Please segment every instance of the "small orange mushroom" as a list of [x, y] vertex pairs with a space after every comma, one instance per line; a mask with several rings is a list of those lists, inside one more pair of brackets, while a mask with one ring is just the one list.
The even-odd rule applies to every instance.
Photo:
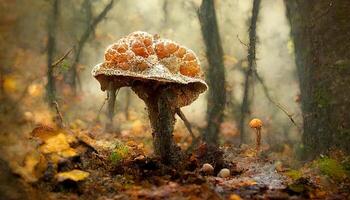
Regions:
[[249, 125], [250, 127], [255, 129], [257, 137], [256, 140], [256, 150], [259, 151], [261, 143], [261, 129], [263, 125], [263, 123], [260, 119], [256, 118], [252, 119], [249, 123]]

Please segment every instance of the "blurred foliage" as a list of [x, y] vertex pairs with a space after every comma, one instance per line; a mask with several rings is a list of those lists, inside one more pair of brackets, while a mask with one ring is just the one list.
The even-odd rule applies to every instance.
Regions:
[[302, 177], [302, 172], [298, 170], [290, 170], [285, 173], [286, 175], [294, 180], [296, 180]]
[[317, 160], [315, 162], [316, 167], [320, 170], [321, 173], [328, 176], [333, 179], [337, 181], [340, 181], [346, 178], [347, 177], [347, 173], [343, 165], [336, 160], [330, 158], [326, 156], [322, 158], [320, 158]]
[[118, 163], [128, 156], [129, 152], [129, 147], [120, 142], [117, 142], [116, 141], [114, 150], [112, 151], [110, 155], [110, 159], [113, 164], [117, 164]]

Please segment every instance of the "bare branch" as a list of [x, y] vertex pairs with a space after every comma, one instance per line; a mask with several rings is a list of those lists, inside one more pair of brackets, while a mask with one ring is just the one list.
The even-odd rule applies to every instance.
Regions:
[[95, 122], [99, 121], [99, 117], [102, 110], [106, 102], [107, 102], [109, 98], [109, 94], [107, 91], [107, 94], [102, 104], [99, 109], [96, 117]]
[[194, 139], [196, 138], [192, 130], [192, 127], [190, 123], [187, 119], [184, 114], [181, 110], [180, 108], [176, 108], [176, 114], [181, 118], [190, 134], [193, 140]]
[[61, 128], [65, 127], [63, 120], [63, 117], [60, 111], [59, 106], [57, 102], [58, 101], [53, 101], [52, 104], [54, 105], [56, 112], [56, 121], [57, 125]]
[[57, 65], [61, 63], [64, 59], [66, 59], [67, 56], [71, 53], [74, 48], [74, 45], [72, 48], [68, 50], [65, 54], [51, 65], [52, 68], [56, 67]]
[[249, 48], [249, 45], [245, 43], [240, 39], [238, 33], [236, 36], [239, 42], [246, 47]]
[[281, 104], [274, 100], [273, 99], [270, 94], [268, 89], [264, 82], [264, 81], [257, 72], [255, 69], [254, 73], [257, 79], [262, 86], [263, 88], [264, 93], [267, 99], [279, 109], [284, 113], [286, 114], [286, 115], [295, 126], [300, 130], [300, 127], [298, 126], [293, 118], [293, 115], [288, 112]]

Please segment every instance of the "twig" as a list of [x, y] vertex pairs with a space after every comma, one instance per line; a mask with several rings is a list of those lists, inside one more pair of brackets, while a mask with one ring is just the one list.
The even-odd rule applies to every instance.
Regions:
[[300, 127], [298, 126], [293, 118], [293, 115], [288, 112], [281, 104], [272, 99], [271, 95], [270, 95], [267, 87], [264, 82], [264, 81], [257, 72], [255, 69], [254, 73], [257, 79], [262, 86], [263, 88], [264, 93], [267, 99], [279, 109], [284, 113], [286, 114], [286, 115], [295, 126], [300, 130]]
[[180, 108], [176, 108], [176, 114], [182, 119], [184, 123], [192, 138], [193, 139], [195, 139], [196, 138], [192, 130], [192, 127], [190, 123], [187, 119], [184, 114], [181, 110]]
[[64, 55], [52, 64], [51, 67], [55, 67], [59, 64], [71, 53], [74, 48], [74, 45], [72, 48], [67, 51]]
[[96, 117], [95, 122], [99, 121], [99, 117], [102, 110], [105, 104], [109, 98], [109, 93], [107, 93], [106, 97], [103, 102], [99, 109], [99, 110]]
[[53, 104], [55, 108], [56, 112], [56, 118], [58, 122], [58, 126], [61, 128], [62, 128], [64, 127], [63, 118], [59, 108], [59, 106], [57, 102], [58, 101], [53, 101]]
[[249, 48], [249, 45], [245, 43], [240, 39], [238, 33], [236, 36], [239, 42], [246, 47]]

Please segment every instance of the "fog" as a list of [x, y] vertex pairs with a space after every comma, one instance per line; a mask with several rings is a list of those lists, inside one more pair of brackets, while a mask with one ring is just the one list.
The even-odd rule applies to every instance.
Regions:
[[[103, 62], [105, 48], [122, 37], [134, 31], [145, 31], [177, 42], [193, 50], [200, 59], [202, 69], [205, 73], [207, 66], [205, 48], [197, 15], [197, 11], [201, 1], [127, 0], [115, 1], [114, 6], [97, 26], [89, 40], [85, 43], [78, 66], [81, 85], [79, 101], [71, 104], [69, 98], [64, 97], [68, 90], [66, 86], [58, 83], [59, 102], [62, 106], [67, 121], [72, 122], [76, 119], [85, 115], [83, 111], [88, 111], [96, 114], [105, 100], [106, 94], [100, 90], [98, 82], [91, 74], [92, 68], [97, 64]], [[302, 122], [300, 112], [300, 105], [295, 100], [299, 93], [292, 44], [289, 34], [290, 28], [287, 20], [283, 1], [269, 0], [263, 0], [261, 6], [257, 26], [257, 72], [263, 79], [273, 100], [289, 112], [300, 127]], [[239, 106], [242, 100], [244, 70], [247, 66], [247, 54], [248, 34], [252, 5], [252, 1], [240, 0], [217, 0], [215, 3], [221, 40], [224, 51], [224, 62], [225, 66], [228, 97], [224, 121], [236, 132]], [[18, 68], [28, 68], [34, 74], [45, 75], [46, 55], [45, 57], [47, 15], [51, 8], [47, 2], [38, 1], [31, 4], [23, 1], [23, 6], [17, 5], [13, 7], [19, 10], [20, 19], [14, 28], [18, 36], [15, 42], [20, 51], [29, 52], [36, 56], [36, 60], [29, 63], [18, 64]], [[258, 117], [266, 121], [266, 142], [273, 144], [280, 144], [287, 141], [293, 143], [299, 140], [301, 133], [284, 112], [266, 98], [261, 85], [258, 80], [254, 80], [250, 118]], [[59, 58], [68, 50], [76, 46], [86, 27], [85, 11], [82, 7], [82, 1], [70, 1], [66, 0], [61, 2], [61, 14], [58, 21], [56, 37], [58, 42], [55, 58]], [[206, 92], [189, 106], [182, 109], [190, 122], [199, 127], [204, 127], [206, 120]], [[136, 95], [132, 93], [130, 111], [137, 114], [141, 120], [147, 124], [147, 112], [143, 103]], [[122, 88], [118, 94], [116, 107], [119, 112], [123, 112], [125, 105], [127, 88]], [[109, 1], [92, 1], [92, 11], [94, 17], [102, 11]], [[72, 64], [74, 57], [74, 52], [63, 61], [62, 66], [66, 67]], [[35, 114], [42, 111], [28, 105], [24, 110]], [[46, 105], [44, 98], [38, 98], [36, 104]], [[30, 12], [39, 8], [43, 12]], [[182, 126], [182, 122], [178, 120], [178, 126]], [[45, 78], [41, 83], [46, 84]], [[101, 117], [106, 118], [102, 112]]]
[[[97, 38], [104, 38], [98, 44], [91, 42], [85, 50], [82, 62], [87, 67], [83, 74], [83, 90], [98, 99], [94, 103], [103, 101], [104, 95], [99, 89], [98, 82], [91, 76], [90, 71], [94, 65], [103, 61], [103, 55], [106, 47], [131, 32], [139, 30], [161, 35], [161, 37], [168, 38], [186, 46], [195, 51], [199, 57], [204, 71], [206, 67], [205, 48], [201, 35], [199, 23], [196, 12], [200, 2], [178, 1], [168, 1], [165, 9], [163, 1], [152, 0], [142, 1], [118, 1], [105, 21], [100, 24], [96, 34]], [[298, 94], [298, 85], [292, 47], [289, 34], [290, 30], [285, 13], [284, 1], [266, 0], [262, 2], [257, 28], [258, 41], [257, 48], [257, 69], [259, 74], [264, 80], [274, 100], [283, 106], [293, 117], [297, 122], [301, 124], [300, 108], [295, 99]], [[250, 1], [222, 1], [216, 1], [217, 12], [220, 32], [225, 55], [225, 64], [228, 87], [232, 88], [232, 98], [238, 103], [242, 102], [243, 80], [242, 71], [235, 69], [235, 65], [241, 60], [245, 60], [247, 56], [248, 28], [252, 5]], [[294, 140], [298, 140], [300, 134], [297, 129], [283, 112], [267, 99], [259, 82], [255, 80], [253, 103], [251, 110], [251, 116], [259, 117], [268, 122], [269, 134], [273, 136], [271, 140], [284, 141], [288, 135]], [[191, 105], [184, 108], [184, 112], [190, 121], [197, 124], [201, 124], [205, 121], [206, 105], [205, 93]], [[133, 108], [142, 110], [144, 105], [134, 94], [132, 100]], [[121, 89], [118, 100], [122, 105], [126, 89]], [[231, 123], [235, 124], [235, 119], [226, 119]], [[242, 66], [247, 66], [245, 61]]]

